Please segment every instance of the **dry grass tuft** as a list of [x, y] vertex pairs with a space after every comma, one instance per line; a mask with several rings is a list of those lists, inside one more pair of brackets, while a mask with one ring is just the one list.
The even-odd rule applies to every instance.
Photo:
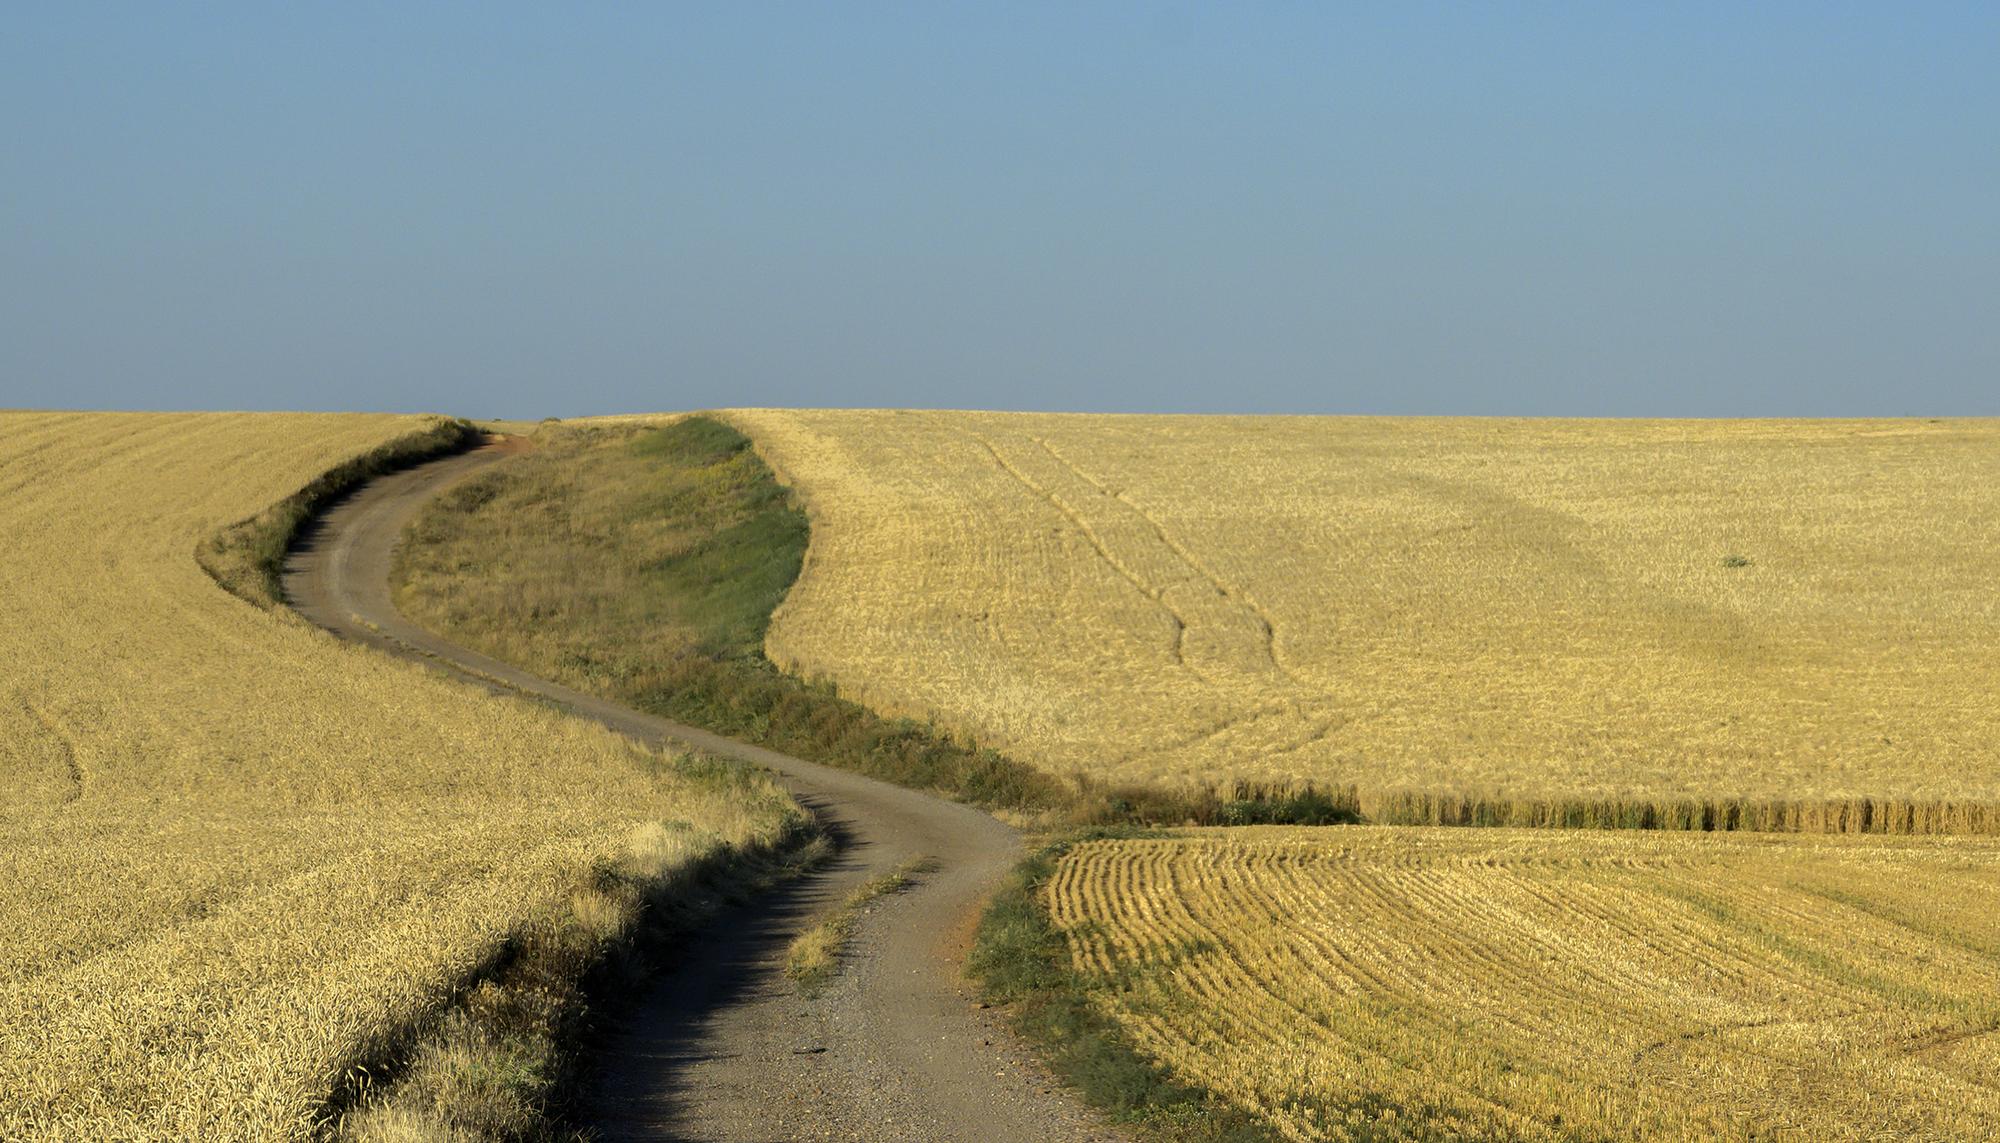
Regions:
[[920, 874], [936, 871], [937, 864], [933, 858], [917, 858], [906, 862], [858, 887], [834, 909], [818, 922], [795, 938], [788, 948], [785, 973], [808, 996], [817, 995], [838, 972], [840, 957], [858, 922], [860, 915], [870, 903], [908, 888]]

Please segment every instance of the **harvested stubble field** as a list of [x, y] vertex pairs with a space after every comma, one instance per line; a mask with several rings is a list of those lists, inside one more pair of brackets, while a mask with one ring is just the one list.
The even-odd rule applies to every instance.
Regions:
[[2000, 845], [1989, 840], [1603, 833], [1386, 827], [1193, 831], [1173, 838], [1082, 842], [1060, 857], [1043, 893], [1088, 993], [1146, 1057], [1264, 1119], [1287, 1139], [1989, 1139], [2000, 1133]]
[[772, 660], [890, 713], [930, 719], [1059, 774], [1166, 786], [1238, 781], [1355, 789], [1374, 821], [1936, 832], [2000, 830], [2000, 578], [2000, 421], [1715, 422], [1140, 416], [760, 410], [728, 413], [806, 503], [814, 528], [804, 571], [766, 638]]
[[[551, 926], [612, 926], [623, 905], [594, 891], [609, 871], [665, 876], [733, 846], [772, 841], [792, 821], [790, 805], [766, 785], [687, 772], [611, 734], [525, 702], [504, 701], [327, 636], [285, 612], [264, 610], [224, 592], [196, 563], [196, 551], [221, 529], [269, 508], [339, 463], [432, 426], [425, 418], [383, 416], [6, 414], [0, 425], [0, 957], [0, 1138], [219, 1140], [306, 1137], [353, 1065], [374, 1065], [424, 1027], [513, 938]], [[377, 1123], [415, 1138], [436, 1127], [421, 1112]]]

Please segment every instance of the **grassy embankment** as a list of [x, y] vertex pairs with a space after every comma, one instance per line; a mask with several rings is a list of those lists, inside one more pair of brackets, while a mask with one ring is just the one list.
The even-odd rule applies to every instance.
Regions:
[[1351, 821], [1350, 801], [1309, 788], [1269, 797], [1251, 786], [1170, 791], [1062, 779], [920, 721], [884, 717], [820, 684], [781, 672], [763, 655], [771, 616], [799, 574], [809, 534], [808, 521], [741, 433], [715, 420], [695, 415], [667, 425], [547, 426], [536, 435], [538, 449], [439, 497], [415, 522], [396, 566], [396, 602], [407, 616], [491, 655], [653, 713], [788, 753], [999, 810], [1065, 823], [1132, 821], [1219, 823]]
[[[572, 909], [519, 931], [444, 1013], [370, 1074], [336, 1092], [324, 1114], [341, 1143], [419, 1143], [466, 1139], [521, 1140], [542, 1139], [589, 1140], [590, 1132], [570, 1126], [568, 1111], [587, 1076], [593, 998], [631, 994], [658, 965], [670, 959], [675, 943], [695, 933], [719, 911], [815, 864], [823, 854], [819, 837], [803, 821], [800, 828], [769, 847], [714, 852], [690, 864], [668, 845], [650, 862], [643, 853], [600, 869], [572, 898]], [[742, 781], [747, 773], [738, 766], [717, 764], [719, 781]]]

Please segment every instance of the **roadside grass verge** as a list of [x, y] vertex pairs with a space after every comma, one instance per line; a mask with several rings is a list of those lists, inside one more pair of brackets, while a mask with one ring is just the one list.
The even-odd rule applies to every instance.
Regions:
[[915, 858], [859, 886], [834, 909], [812, 927], [799, 935], [788, 948], [785, 973], [808, 998], [818, 995], [837, 973], [841, 954], [866, 906], [879, 899], [906, 889], [922, 874], [935, 871], [939, 866], [933, 858]]
[[1126, 828], [1083, 831], [1048, 845], [1018, 865], [995, 894], [981, 918], [966, 967], [988, 1002], [1005, 1007], [1015, 1029], [1039, 1048], [1042, 1057], [1058, 1075], [1117, 1122], [1163, 1143], [1276, 1143], [1281, 1137], [1259, 1120], [1204, 1091], [1184, 1084], [1137, 1053], [1112, 1019], [1102, 1014], [1089, 999], [1093, 981], [1074, 969], [1067, 944], [1040, 900], [1041, 890], [1068, 846], [1090, 838], [1147, 836], [1145, 831]]
[[281, 577], [286, 552], [306, 522], [338, 498], [373, 477], [474, 446], [483, 436], [471, 423], [457, 418], [435, 417], [429, 427], [391, 441], [325, 471], [297, 491], [269, 507], [210, 536], [196, 548], [196, 561], [222, 588], [266, 610], [277, 609], [283, 601]]

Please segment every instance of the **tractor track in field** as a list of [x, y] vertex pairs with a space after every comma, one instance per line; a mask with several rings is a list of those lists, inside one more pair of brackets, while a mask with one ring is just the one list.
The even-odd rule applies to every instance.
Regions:
[[[337, 635], [450, 670], [482, 685], [535, 696], [649, 744], [680, 744], [768, 769], [822, 821], [840, 845], [836, 861], [717, 916], [645, 993], [602, 1002], [616, 1028], [598, 1048], [601, 1077], [588, 1107], [588, 1124], [605, 1140], [755, 1141], [843, 1140], [1015, 1143], [1122, 1139], [1053, 1079], [992, 1009], [982, 1009], [960, 971], [978, 909], [1023, 850], [1018, 832], [974, 808], [673, 723], [554, 683], [451, 642], [400, 617], [391, 601], [389, 580], [394, 550], [408, 521], [435, 495], [519, 451], [518, 439], [498, 437], [479, 448], [374, 479], [312, 521], [286, 561], [286, 599], [306, 618]], [[815, 997], [803, 996], [780, 971], [789, 941], [859, 884], [920, 856], [933, 858], [938, 868], [863, 912], [837, 979]]]

